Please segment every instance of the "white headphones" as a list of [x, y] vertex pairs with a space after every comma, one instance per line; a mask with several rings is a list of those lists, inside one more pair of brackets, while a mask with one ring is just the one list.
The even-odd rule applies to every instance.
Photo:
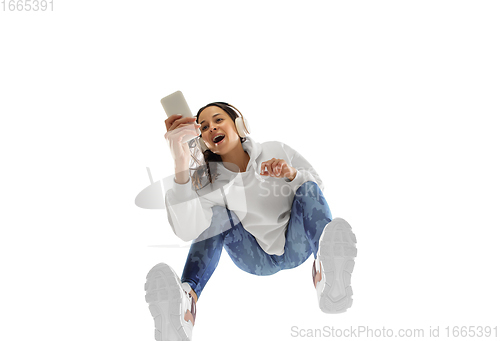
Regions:
[[[247, 119], [245, 119], [239, 110], [235, 107], [227, 103], [223, 102], [213, 102], [200, 109], [199, 113], [207, 107], [212, 106], [216, 106], [224, 110], [226, 109], [222, 107], [221, 104], [234, 109], [238, 112], [240, 116], [235, 119], [235, 124], [238, 135], [242, 138], [248, 136], [250, 133], [250, 127]], [[200, 135], [198, 139], [201, 151], [204, 152], [209, 149], [208, 148]]]

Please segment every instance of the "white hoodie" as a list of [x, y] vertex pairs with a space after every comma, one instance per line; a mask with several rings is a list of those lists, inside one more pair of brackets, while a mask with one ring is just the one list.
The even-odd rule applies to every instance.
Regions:
[[[225, 198], [227, 202], [227, 208], [235, 214], [242, 224], [243, 228], [255, 237], [258, 243], [266, 253], [280, 255], [284, 254], [285, 235], [296, 190], [304, 183], [308, 181], [315, 181], [323, 191], [324, 187], [319, 176], [306, 159], [286, 144], [275, 141], [260, 144], [248, 136], [246, 141], [242, 145], [243, 149], [249, 154], [250, 158], [245, 172], [238, 173], [230, 171], [219, 162], [217, 166], [218, 177], [213, 183], [196, 192], [191, 180], [184, 184], [178, 184], [172, 179], [168, 185], [172, 187], [166, 190], [165, 200], [169, 221], [175, 234], [183, 240], [188, 241], [196, 239], [211, 225], [212, 213], [212, 207], [217, 205], [225, 207]], [[261, 163], [273, 158], [284, 159], [288, 165], [297, 169], [296, 176], [292, 182], [285, 178], [277, 178], [260, 175]]]

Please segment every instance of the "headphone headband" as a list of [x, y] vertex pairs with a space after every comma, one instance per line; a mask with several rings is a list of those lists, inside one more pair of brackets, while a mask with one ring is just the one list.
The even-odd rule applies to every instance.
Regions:
[[[211, 103], [206, 105], [203, 109], [213, 105], [221, 107], [217, 104], [222, 104], [234, 109], [239, 113], [239, 116], [243, 118], [243, 116], [241, 112], [234, 106], [228, 103], [224, 102], [213, 102]], [[224, 109], [223, 107], [222, 109]]]

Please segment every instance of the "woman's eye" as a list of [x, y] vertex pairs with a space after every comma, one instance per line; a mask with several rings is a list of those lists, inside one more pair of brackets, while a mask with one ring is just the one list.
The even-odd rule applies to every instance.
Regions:
[[218, 121], [223, 119], [222, 118], [218, 118], [216, 121], [216, 122], [220, 122]]
[[206, 130], [207, 126], [205, 125], [206, 126], [202, 126], [201, 129], [202, 131]]

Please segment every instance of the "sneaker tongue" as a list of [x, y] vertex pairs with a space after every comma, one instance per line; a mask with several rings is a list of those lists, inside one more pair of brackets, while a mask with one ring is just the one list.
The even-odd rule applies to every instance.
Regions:
[[192, 289], [190, 285], [186, 282], [183, 282], [181, 285], [181, 286], [186, 293], [190, 293]]
[[316, 288], [316, 276], [317, 272], [316, 270], [315, 261], [313, 262], [312, 273], [313, 284]]
[[193, 325], [194, 325], [196, 318], [196, 304], [194, 298], [191, 298], [191, 308], [190, 310], [193, 317]]

